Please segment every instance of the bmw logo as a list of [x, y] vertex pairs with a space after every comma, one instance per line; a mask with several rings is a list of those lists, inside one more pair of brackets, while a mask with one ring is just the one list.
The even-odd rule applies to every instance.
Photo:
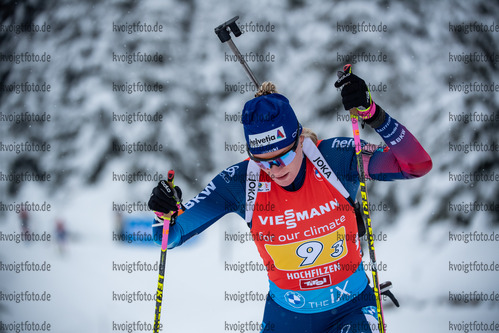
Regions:
[[295, 308], [300, 308], [304, 306], [305, 304], [305, 298], [300, 294], [296, 292], [292, 291], [288, 291], [284, 296], [285, 299], [288, 304]]

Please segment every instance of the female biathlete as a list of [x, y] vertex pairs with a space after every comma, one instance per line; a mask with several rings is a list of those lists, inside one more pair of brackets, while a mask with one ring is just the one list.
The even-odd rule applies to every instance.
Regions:
[[[176, 223], [170, 226], [168, 248], [174, 248], [207, 228], [227, 213], [234, 212], [245, 219], [268, 272], [269, 288], [262, 324], [262, 332], [289, 333], [337, 332], [342, 333], [378, 332], [377, 312], [374, 294], [363, 267], [354, 202], [359, 186], [359, 178], [353, 138], [337, 137], [317, 141], [315, 134], [300, 124], [287, 98], [277, 92], [273, 83], [265, 82], [255, 96], [243, 106], [242, 117], [249, 158], [227, 168], [217, 175], [200, 194], [186, 203], [184, 213], [177, 215]], [[432, 166], [431, 158], [412, 134], [378, 105], [373, 102], [364, 80], [353, 74], [345, 74], [334, 84], [342, 87], [342, 101], [346, 110], [357, 108], [359, 116], [379, 134], [387, 145], [382, 147], [365, 144], [362, 155], [366, 178], [385, 181], [420, 177], [428, 173]], [[177, 210], [175, 198], [159, 184], [153, 189], [148, 206], [156, 212], [166, 213]], [[160, 239], [164, 222], [158, 217], [153, 225], [153, 233]], [[177, 198], [183, 194], [176, 186]]]

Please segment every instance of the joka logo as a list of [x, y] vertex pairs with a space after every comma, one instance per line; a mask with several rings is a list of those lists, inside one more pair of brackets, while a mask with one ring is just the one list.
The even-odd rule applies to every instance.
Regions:
[[274, 144], [283, 140], [286, 139], [285, 131], [282, 126], [259, 134], [249, 135], [249, 143], [251, 148], [261, 147]]

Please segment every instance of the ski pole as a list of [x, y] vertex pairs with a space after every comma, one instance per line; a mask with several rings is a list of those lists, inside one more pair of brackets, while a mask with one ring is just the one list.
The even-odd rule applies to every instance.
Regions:
[[[376, 263], [373, 234], [370, 215], [365, 176], [364, 171], [363, 160], [361, 154], [362, 151], [361, 146], [360, 135], [358, 121], [358, 112], [356, 108], [351, 108], [349, 111], [352, 125], [356, 155], [358, 167], [363, 213], [366, 218], [368, 242], [370, 258], [372, 266], [373, 286], [376, 299], [378, 321], [378, 325], [380, 333], [386, 333], [382, 306], [379, 280]], [[352, 73], [352, 68], [351, 64], [348, 64], [343, 67], [343, 74], [348, 73]]]
[[227, 42], [232, 51], [243, 67], [246, 73], [258, 90], [260, 86], [258, 81], [245, 60], [236, 46], [232, 40], [230, 36], [230, 31], [232, 31], [235, 37], [239, 37], [242, 33], [238, 26], [236, 22], [239, 18], [239, 16], [235, 16], [235, 17], [229, 20], [215, 28], [215, 32], [219, 38], [222, 43]]
[[[153, 331], [155, 333], [159, 333], [161, 311], [162, 309], [162, 304], [164, 285], [164, 280], [166, 261], [168, 239], [170, 224], [174, 223], [177, 215], [173, 212], [165, 214], [159, 212], [155, 212], [156, 215], [163, 220], [163, 226], [160, 261], [159, 266], [158, 286], [157, 284], [156, 301]], [[174, 170], [168, 171], [167, 181], [161, 181], [162, 186], [168, 191], [173, 191], [174, 197], [177, 202], [177, 208], [180, 209], [180, 204], [174, 188]]]

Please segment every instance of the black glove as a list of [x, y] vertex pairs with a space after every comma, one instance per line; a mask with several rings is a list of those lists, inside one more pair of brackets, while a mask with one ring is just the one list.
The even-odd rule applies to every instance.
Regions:
[[368, 109], [371, 105], [372, 101], [369, 90], [364, 80], [357, 76], [351, 72], [351, 66], [346, 65], [343, 72], [339, 71], [338, 74], [338, 79], [334, 85], [337, 88], [343, 87], [341, 91], [342, 100], [345, 110], [349, 110], [353, 108], [358, 108], [362, 110]]
[[352, 68], [350, 64], [343, 66], [343, 71], [338, 71], [338, 79], [334, 84], [336, 88], [342, 87], [341, 94], [343, 103], [345, 110], [349, 110], [353, 108], [356, 108], [358, 112], [358, 116], [366, 123], [372, 127], [376, 128], [382, 125], [385, 119], [385, 111], [378, 105], [373, 102], [371, 96], [370, 92], [364, 80], [352, 73]]
[[167, 183], [166, 180], [161, 180], [158, 184], [152, 191], [148, 204], [149, 208], [154, 211], [159, 212], [166, 214], [172, 211], [178, 211], [177, 202], [182, 202], [182, 193], [181, 189], [177, 186], [172, 190]]

